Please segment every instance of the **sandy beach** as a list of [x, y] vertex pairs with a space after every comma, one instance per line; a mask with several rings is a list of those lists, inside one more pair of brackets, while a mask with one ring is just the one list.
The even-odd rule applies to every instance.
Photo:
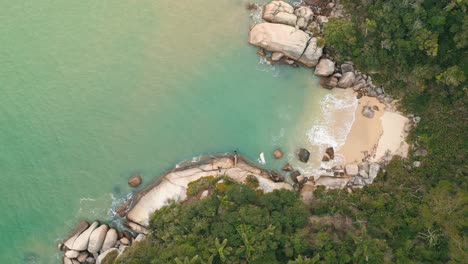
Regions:
[[[376, 98], [363, 96], [358, 101], [358, 105], [355, 111], [355, 119], [353, 124], [344, 144], [337, 150], [337, 154], [344, 156], [345, 163], [359, 163], [364, 160], [379, 161], [384, 157], [388, 150], [394, 155], [407, 156], [407, 145], [404, 141], [406, 136], [404, 129], [405, 125], [409, 120], [399, 113], [387, 111], [385, 109], [385, 105], [379, 102]], [[365, 117], [362, 113], [363, 108], [368, 105], [374, 109], [374, 118]], [[338, 112], [335, 117], [337, 120], [350, 118]], [[356, 96], [351, 90], [346, 90], [342, 92], [350, 94], [346, 96]]]

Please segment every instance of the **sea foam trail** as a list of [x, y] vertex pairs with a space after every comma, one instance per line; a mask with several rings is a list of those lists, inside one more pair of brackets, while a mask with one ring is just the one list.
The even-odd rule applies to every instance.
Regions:
[[[322, 116], [310, 129], [307, 134], [309, 141], [318, 151], [318, 153], [324, 153], [327, 147], [333, 147], [336, 153], [344, 144], [355, 120], [355, 114], [358, 104], [358, 100], [353, 96], [346, 94], [342, 96], [338, 96], [330, 93], [323, 98], [320, 103]], [[320, 168], [308, 167], [310, 168], [304, 168], [304, 172], [314, 174], [321, 170], [319, 168], [328, 169], [344, 162], [344, 158], [342, 155], [336, 154], [335, 159], [328, 162], [320, 162]]]

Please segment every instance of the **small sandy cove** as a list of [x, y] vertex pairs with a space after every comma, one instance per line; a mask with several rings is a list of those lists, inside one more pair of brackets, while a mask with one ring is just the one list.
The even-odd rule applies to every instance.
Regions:
[[[405, 140], [407, 134], [404, 129], [406, 124], [409, 122], [408, 118], [399, 113], [386, 110], [386, 106], [378, 101], [376, 98], [363, 96], [359, 99], [355, 114], [355, 120], [348, 135], [344, 145], [336, 153], [343, 155], [345, 159], [345, 163], [359, 163], [365, 160], [376, 162], [382, 161], [388, 152], [391, 155], [398, 155], [403, 157], [407, 157], [408, 150], [408, 146]], [[374, 110], [374, 118], [365, 117], [362, 113], [364, 106], [371, 106]], [[349, 89], [342, 92], [346, 93], [353, 92]], [[356, 96], [354, 94], [348, 96]], [[336, 118], [339, 119], [338, 115]]]

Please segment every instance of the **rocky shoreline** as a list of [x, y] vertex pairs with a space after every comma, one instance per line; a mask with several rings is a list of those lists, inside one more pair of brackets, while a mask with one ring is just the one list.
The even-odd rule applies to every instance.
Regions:
[[[78, 224], [68, 237], [58, 244], [58, 248], [64, 252], [63, 263], [101, 263], [109, 255], [118, 256], [134, 243], [145, 239], [151, 213], [167, 205], [169, 201], [184, 201], [187, 197], [186, 193], [189, 183], [201, 178], [209, 176], [218, 177], [228, 176], [236, 182], [245, 183], [249, 177], [255, 177], [259, 184], [258, 188], [268, 193], [276, 189], [286, 189], [299, 191], [303, 201], [310, 204], [313, 200], [313, 191], [318, 186], [333, 189], [347, 188], [349, 192], [354, 188], [361, 188], [368, 184], [371, 184], [393, 155], [403, 155], [395, 149], [395, 142], [390, 146], [384, 142], [385, 148], [393, 148], [391, 152], [377, 148], [372, 151], [381, 153], [377, 159], [367, 155], [361, 160], [349, 162], [326, 169], [321, 169], [320, 175], [310, 175], [301, 172], [288, 163], [284, 165], [281, 172], [266, 170], [258, 167], [238, 154], [227, 154], [202, 157], [196, 161], [185, 162], [165, 172], [135, 194], [116, 210], [128, 230], [119, 231], [118, 229], [96, 221], [91, 224], [85, 221]], [[384, 87], [374, 85], [371, 77], [356, 70], [352, 62], [345, 62], [339, 65], [334, 61], [332, 56], [325, 53], [322, 35], [324, 26], [328, 21], [328, 17], [344, 17], [343, 9], [338, 0], [327, 3], [320, 1], [308, 0], [294, 7], [284, 1], [272, 1], [264, 6], [252, 5], [251, 8], [261, 8], [263, 21], [252, 26], [249, 33], [249, 43], [259, 48], [257, 53], [272, 63], [285, 64], [295, 66], [315, 67], [314, 74], [320, 77], [320, 85], [327, 89], [350, 89], [358, 99], [373, 98], [385, 106], [381, 109], [376, 105], [364, 104], [358, 113], [368, 119], [373, 119], [377, 111], [395, 111], [396, 107], [393, 98], [385, 92]], [[407, 132], [420, 121], [417, 117], [407, 118], [395, 112], [384, 112], [398, 115], [404, 119], [397, 125], [404, 124], [404, 130], [396, 141], [396, 145], [404, 141]], [[307, 148], [299, 148], [295, 155], [298, 162], [307, 163], [311, 154]], [[337, 150], [329, 146], [322, 155], [322, 162], [334, 161]], [[129, 185], [136, 188], [141, 182], [141, 176], [133, 175], [129, 180]], [[395, 141], [395, 134], [383, 132], [381, 139]], [[278, 149], [271, 153], [275, 159], [283, 158], [283, 153]], [[393, 124], [382, 119], [382, 126], [392, 126]], [[291, 178], [291, 184], [285, 181], [285, 177]], [[200, 194], [204, 196], [209, 195], [207, 191]]]

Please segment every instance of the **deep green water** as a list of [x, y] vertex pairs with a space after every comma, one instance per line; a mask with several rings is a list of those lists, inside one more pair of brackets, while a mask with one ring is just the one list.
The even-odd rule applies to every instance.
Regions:
[[72, 1], [58, 0], [10, 1], [0, 0], [0, 166], [1, 192], [0, 207], [0, 263], [58, 263], [59, 254], [55, 247], [55, 241], [64, 235], [81, 218], [112, 219], [109, 210], [116, 198], [123, 198], [131, 191], [126, 185], [126, 179], [133, 173], [141, 173], [147, 182], [179, 161], [203, 154], [225, 152], [237, 150], [254, 161], [260, 152], [265, 152], [268, 167], [277, 168], [285, 163], [286, 159], [274, 162], [269, 155], [275, 147], [280, 147], [289, 155], [306, 140], [306, 126], [320, 111], [318, 104], [326, 92], [318, 87], [311, 70], [261, 65], [253, 47], [247, 45], [248, 15], [242, 0], [196, 0], [192, 1], [144, 0], [99, 1], [89, 0]]

